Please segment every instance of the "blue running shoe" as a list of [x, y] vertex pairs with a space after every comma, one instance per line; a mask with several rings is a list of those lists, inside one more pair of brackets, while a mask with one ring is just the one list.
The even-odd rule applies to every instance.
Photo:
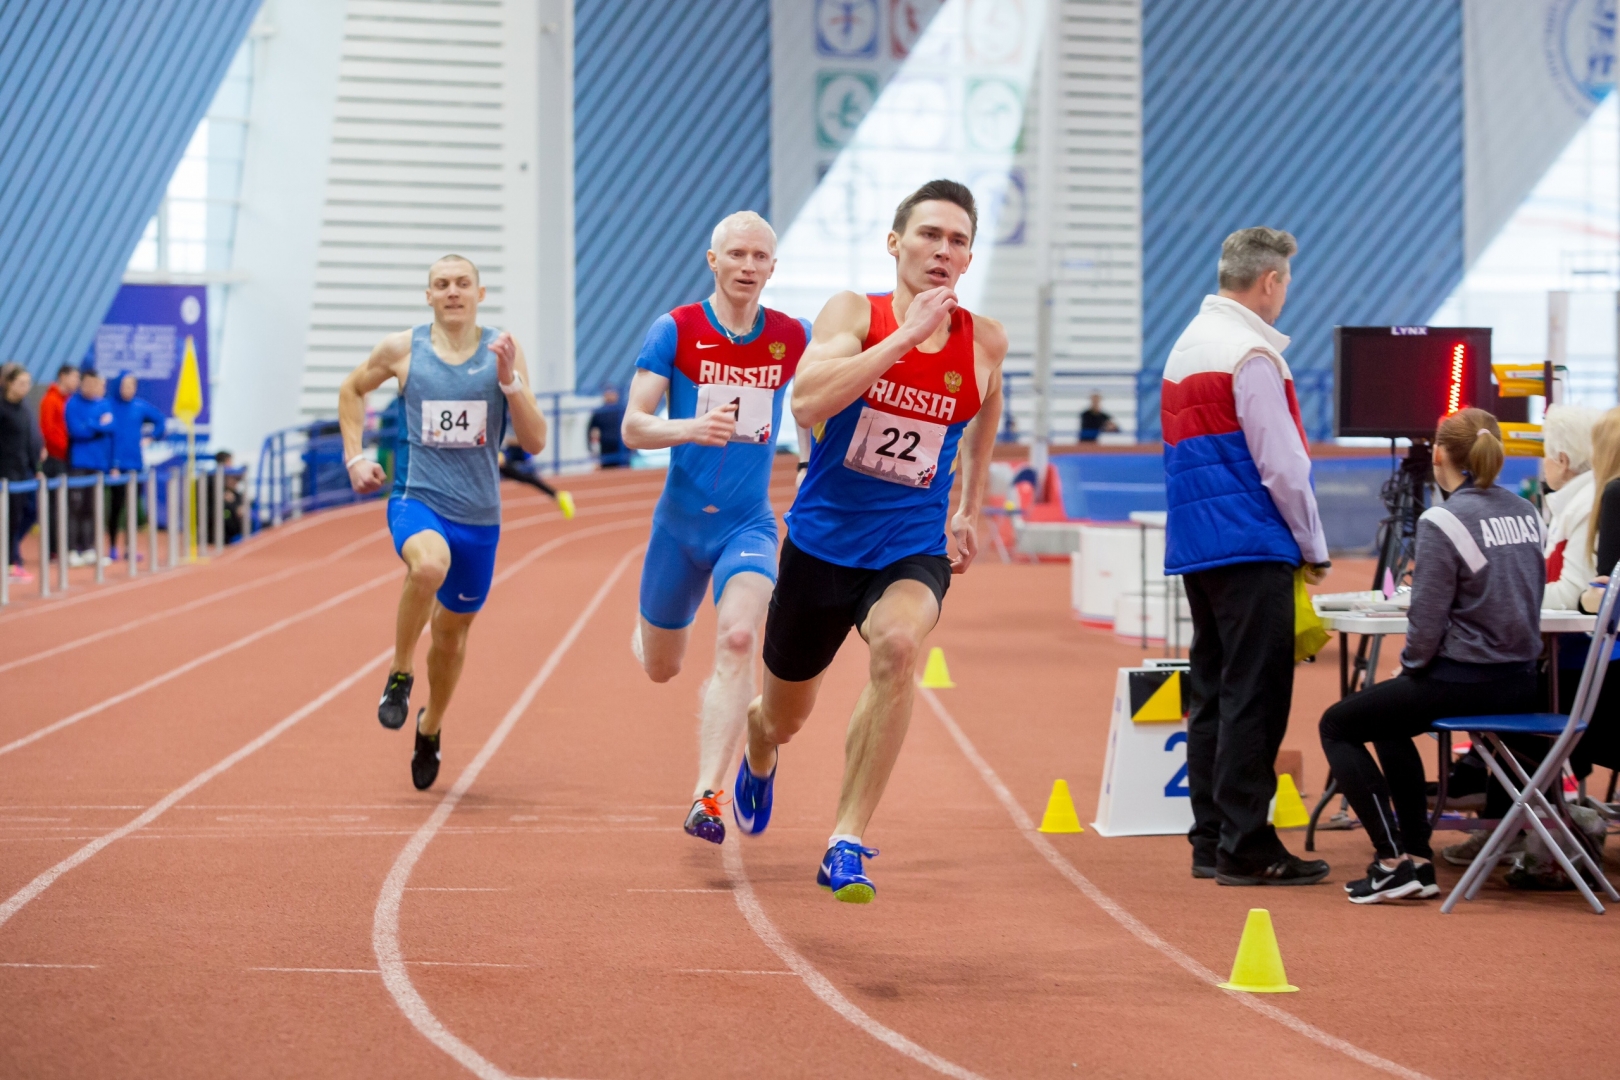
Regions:
[[769, 776], [762, 778], [755, 776], [750, 768], [745, 754], [740, 765], [735, 785], [732, 805], [735, 821], [744, 834], [755, 835], [763, 832], [769, 824], [773, 802], [773, 789], [776, 766], [773, 767]]
[[864, 873], [862, 857], [871, 858], [879, 854], [878, 850], [841, 840], [829, 848], [818, 870], [817, 884], [832, 891], [836, 899], [848, 903], [870, 903], [875, 895], [875, 885]]

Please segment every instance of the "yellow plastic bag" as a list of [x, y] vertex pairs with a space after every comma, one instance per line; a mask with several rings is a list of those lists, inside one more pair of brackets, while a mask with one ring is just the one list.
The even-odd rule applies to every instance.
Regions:
[[1306, 588], [1304, 566], [1296, 569], [1294, 580], [1295, 639], [1294, 654], [1296, 663], [1314, 657], [1330, 640], [1331, 636], [1315, 609]]

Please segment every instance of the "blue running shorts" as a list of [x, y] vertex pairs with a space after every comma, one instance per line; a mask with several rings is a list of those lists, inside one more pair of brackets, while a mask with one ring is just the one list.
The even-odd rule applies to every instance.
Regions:
[[640, 584], [640, 612], [650, 625], [669, 630], [681, 629], [691, 624], [703, 597], [705, 586], [712, 578], [713, 597], [717, 605], [730, 578], [740, 572], [757, 572], [775, 584], [778, 548], [775, 516], [767, 513], [730, 532], [686, 538], [655, 517]]
[[465, 614], [479, 611], [487, 598], [491, 585], [500, 533], [500, 525], [468, 525], [446, 519], [420, 501], [406, 498], [391, 498], [387, 508], [387, 519], [397, 554], [412, 536], [425, 531], [435, 532], [445, 539], [451, 555], [451, 564], [445, 580], [436, 595], [441, 606], [450, 611]]

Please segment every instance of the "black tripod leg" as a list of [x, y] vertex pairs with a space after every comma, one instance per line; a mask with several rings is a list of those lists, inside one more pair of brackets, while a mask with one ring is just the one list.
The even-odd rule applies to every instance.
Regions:
[[1308, 852], [1315, 852], [1315, 835], [1319, 819], [1328, 804], [1338, 791], [1336, 780], [1330, 772], [1322, 796], [1311, 813], [1307, 828], [1304, 848]]

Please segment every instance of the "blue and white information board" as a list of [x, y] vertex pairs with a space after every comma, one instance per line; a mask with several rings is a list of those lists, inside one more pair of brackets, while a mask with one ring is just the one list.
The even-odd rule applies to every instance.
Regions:
[[[209, 365], [206, 286], [127, 284], [122, 286], [105, 316], [86, 359], [111, 380], [130, 372], [139, 380], [137, 395], [171, 416], [183, 359], [189, 345], [195, 352], [203, 395], [203, 409], [197, 419], [199, 433], [206, 431], [210, 420]], [[109, 383], [109, 393], [116, 393], [116, 385]]]

